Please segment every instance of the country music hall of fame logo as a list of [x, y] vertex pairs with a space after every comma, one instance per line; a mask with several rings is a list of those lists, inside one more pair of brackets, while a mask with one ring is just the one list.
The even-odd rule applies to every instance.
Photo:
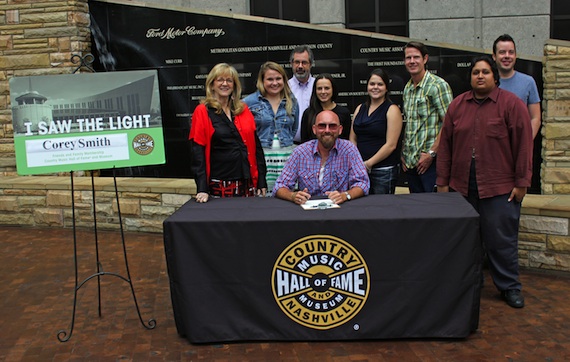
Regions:
[[[272, 286], [274, 298], [283, 312], [290, 318], [301, 325], [314, 329], [325, 330], [340, 326], [356, 316], [365, 303], [369, 295], [370, 281], [368, 268], [362, 256], [354, 247], [342, 239], [328, 235], [311, 235], [300, 239], [289, 245], [279, 256], [274, 266], [272, 276]], [[353, 327], [358, 330], [358, 324]]]
[[135, 152], [140, 155], [148, 155], [153, 151], [154, 147], [154, 140], [150, 135], [142, 133], [134, 137], [132, 144], [132, 146]]

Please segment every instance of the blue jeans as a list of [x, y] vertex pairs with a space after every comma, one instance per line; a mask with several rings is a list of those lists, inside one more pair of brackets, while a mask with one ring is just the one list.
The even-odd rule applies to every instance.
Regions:
[[380, 168], [376, 168], [372, 169], [369, 175], [370, 181], [370, 194], [394, 194], [399, 174], [399, 165], [394, 165]]
[[424, 174], [418, 174], [416, 168], [406, 170], [406, 172], [408, 179], [408, 184], [410, 193], [435, 192], [436, 174], [436, 163], [435, 160]]

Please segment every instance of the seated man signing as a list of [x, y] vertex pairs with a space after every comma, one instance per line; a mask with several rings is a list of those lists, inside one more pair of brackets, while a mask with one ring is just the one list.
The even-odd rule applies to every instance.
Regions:
[[[343, 130], [338, 117], [333, 111], [325, 110], [318, 114], [312, 129], [317, 139], [308, 141], [296, 147], [284, 167], [274, 186], [274, 196], [300, 205], [305, 203], [312, 196], [325, 195], [334, 202], [338, 204], [363, 196], [368, 193], [370, 184], [368, 174], [358, 149], [348, 140], [338, 139]], [[299, 191], [292, 191], [297, 183]]]

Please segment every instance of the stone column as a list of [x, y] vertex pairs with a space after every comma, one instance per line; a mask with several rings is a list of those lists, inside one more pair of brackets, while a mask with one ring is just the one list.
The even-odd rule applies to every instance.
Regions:
[[346, 23], [345, 20], [345, 4], [344, 0], [310, 0], [309, 4], [310, 8], [310, 20], [311, 24], [314, 24], [328, 26], [341, 28], [345, 28]]
[[84, 55], [90, 51], [90, 22], [87, 0], [46, 0], [39, 2], [35, 0], [20, 0], [0, 3], [0, 175], [16, 175], [12, 120], [10, 105], [9, 82], [10, 77], [58, 74], [68, 74], [73, 72], [77, 66], [70, 61], [72, 54]]
[[543, 126], [542, 130], [543, 140], [543, 147], [542, 151], [543, 161], [541, 172], [542, 194], [570, 194], [570, 42], [550, 39], [546, 43], [544, 50], [543, 78], [544, 82], [543, 107]]

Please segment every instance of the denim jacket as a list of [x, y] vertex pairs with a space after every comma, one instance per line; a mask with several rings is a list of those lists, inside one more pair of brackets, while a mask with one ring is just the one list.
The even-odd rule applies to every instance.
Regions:
[[292, 94], [294, 104], [291, 115], [287, 115], [285, 107], [286, 103], [285, 99], [282, 100], [278, 109], [277, 114], [274, 114], [272, 107], [268, 100], [263, 97], [259, 91], [247, 96], [243, 100], [248, 106], [253, 115], [255, 120], [257, 133], [263, 148], [271, 148], [274, 134], [277, 133], [281, 147], [286, 147], [291, 146], [299, 124], [298, 118], [299, 110], [297, 101]]

